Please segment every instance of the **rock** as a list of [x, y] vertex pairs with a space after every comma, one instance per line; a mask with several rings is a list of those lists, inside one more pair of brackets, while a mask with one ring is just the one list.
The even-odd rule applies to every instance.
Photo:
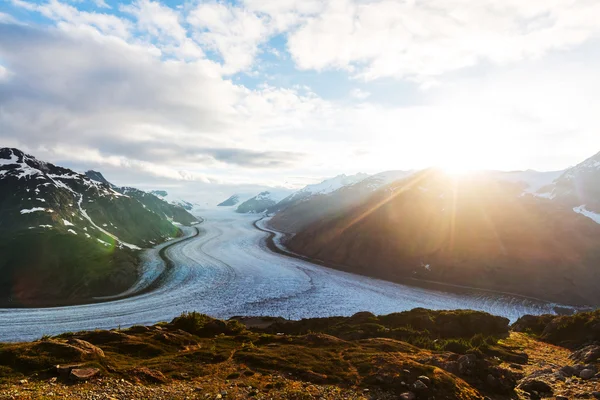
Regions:
[[65, 378], [69, 376], [70, 372], [74, 369], [80, 368], [84, 365], [82, 364], [70, 364], [66, 365], [56, 365], [55, 368], [57, 372], [61, 377]]
[[600, 391], [594, 391], [596, 392], [592, 392], [592, 396], [596, 399], [600, 399]]
[[589, 345], [571, 354], [569, 358], [577, 362], [582, 363], [591, 363], [600, 360], [600, 345]]
[[580, 378], [587, 380], [587, 379], [591, 379], [595, 375], [595, 371], [591, 369], [583, 369], [579, 374]]
[[71, 379], [81, 381], [85, 381], [90, 379], [94, 377], [99, 374], [100, 370], [96, 368], [77, 368], [71, 370], [69, 376]]
[[523, 370], [523, 367], [521, 365], [514, 363], [512, 363], [508, 366], [511, 368], [519, 370]]
[[529, 378], [524, 379], [517, 387], [522, 390], [529, 393], [535, 392], [542, 393], [547, 393], [552, 394], [553, 392], [552, 388], [545, 382], [540, 380]]
[[95, 356], [102, 358], [105, 357], [103, 350], [96, 346], [86, 341], [78, 339], [69, 339], [67, 343], [82, 350], [86, 355]]
[[569, 398], [565, 396], [559, 395], [558, 395], [554, 398], [557, 400], [569, 400]]
[[558, 371], [561, 373], [566, 377], [570, 377], [575, 375], [575, 369], [571, 366], [564, 366]]
[[581, 364], [578, 364], [573, 366], [574, 370], [574, 375], [575, 375], [579, 376], [580, 372], [585, 369], [586, 369], [586, 366]]
[[476, 361], [477, 360], [477, 356], [474, 354], [466, 354], [462, 356], [457, 360], [460, 363], [472, 363]]
[[489, 386], [493, 387], [497, 386], [498, 383], [497, 380], [493, 375], [489, 374], [488, 374], [486, 378], [486, 384]]
[[402, 393], [399, 397], [400, 400], [414, 400], [416, 399], [416, 395], [412, 392], [404, 392], [406, 393]]
[[417, 379], [424, 383], [424, 384], [429, 385], [430, 385], [431, 381], [429, 377], [422, 375], [417, 378]]
[[564, 374], [559, 371], [552, 375], [553, 377], [554, 378], [561, 381], [566, 381], [566, 378]]
[[413, 388], [417, 391], [424, 391], [428, 390], [428, 386], [423, 382], [421, 380], [418, 380], [413, 384]]
[[130, 375], [135, 376], [141, 380], [146, 382], [153, 383], [166, 383], [167, 379], [160, 371], [152, 370], [146, 367], [139, 367], [130, 371]]

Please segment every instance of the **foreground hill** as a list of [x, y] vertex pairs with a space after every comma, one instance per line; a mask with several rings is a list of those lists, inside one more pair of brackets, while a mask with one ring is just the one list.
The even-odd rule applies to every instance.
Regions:
[[16, 149], [2, 148], [0, 152], [0, 255], [0, 304], [12, 306], [49, 305], [89, 301], [92, 297], [116, 294], [128, 288], [137, 278], [137, 258], [135, 251], [143, 247], [148, 247], [180, 234], [180, 230], [162, 213], [132, 196], [121, 193], [112, 186], [71, 170], [38, 160]]
[[[0, 344], [0, 397], [32, 399], [52, 393], [62, 398], [85, 399], [91, 398], [288, 399], [508, 399], [562, 396], [566, 398], [600, 398], [598, 374], [600, 348], [589, 341], [578, 341], [571, 350], [545, 342], [534, 334], [509, 331], [508, 320], [481, 312], [465, 311], [435, 311], [416, 309], [411, 311], [380, 316], [364, 312], [349, 317], [322, 318], [293, 321], [267, 317], [239, 317], [225, 322], [195, 313], [184, 314], [170, 322], [121, 330], [69, 333], [28, 343]], [[586, 313], [571, 317], [562, 317], [566, 327], [573, 327], [575, 319], [584, 323], [578, 330], [564, 330], [563, 336], [585, 334], [593, 339], [594, 313]], [[529, 317], [532, 326], [552, 316]]]
[[359, 205], [315, 222], [298, 232], [286, 243], [292, 251], [329, 263], [336, 268], [402, 282], [413, 278], [506, 291], [560, 302], [600, 305], [600, 292], [596, 289], [600, 279], [600, 224], [585, 216], [576, 213], [562, 203], [534, 196], [522, 195], [522, 187], [516, 183], [500, 181], [484, 174], [455, 178], [435, 170], [426, 170], [378, 190]]

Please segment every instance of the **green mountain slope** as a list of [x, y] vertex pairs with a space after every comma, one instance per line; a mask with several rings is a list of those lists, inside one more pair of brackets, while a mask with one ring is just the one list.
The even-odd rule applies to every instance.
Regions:
[[137, 258], [134, 252], [143, 247], [148, 247], [182, 233], [164, 214], [154, 212], [134, 197], [120, 193], [108, 184], [95, 181], [82, 174], [39, 160], [16, 149], [2, 148], [0, 152], [0, 279], [0, 304], [12, 306], [59, 304], [89, 301], [95, 296], [119, 294], [137, 279]]

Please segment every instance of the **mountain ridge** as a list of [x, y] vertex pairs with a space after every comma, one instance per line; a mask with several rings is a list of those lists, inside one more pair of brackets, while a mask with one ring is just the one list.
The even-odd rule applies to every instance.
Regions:
[[133, 197], [119, 192], [108, 184], [90, 179], [87, 175], [43, 161], [14, 148], [0, 148], [0, 253], [4, 255], [0, 261], [0, 303], [13, 306], [44, 305], [90, 301], [97, 296], [114, 295], [129, 288], [137, 278], [139, 261], [135, 252], [142, 247], [149, 247], [182, 233], [162, 214], [151, 209]]

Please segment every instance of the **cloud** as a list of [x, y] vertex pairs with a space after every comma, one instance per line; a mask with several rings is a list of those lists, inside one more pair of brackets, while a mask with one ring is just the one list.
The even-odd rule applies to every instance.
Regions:
[[130, 37], [131, 24], [126, 20], [110, 14], [81, 11], [74, 7], [68, 4], [62, 3], [57, 0], [49, 0], [45, 3], [41, 4], [32, 3], [21, 0], [11, 0], [14, 5], [30, 11], [35, 11], [50, 19], [58, 22], [62, 24], [68, 24], [74, 26], [86, 26], [94, 29], [104, 34], [116, 36], [122, 38], [126, 38]]
[[111, 6], [107, 4], [105, 0], [94, 0], [94, 4], [99, 8], [105, 8], [109, 9], [112, 8]]
[[[317, 177], [349, 173], [418, 168], [459, 158], [487, 168], [561, 168], [585, 158], [590, 149], [600, 149], [597, 120], [600, 59], [596, 2], [534, 1], [465, 0], [404, 2], [379, 0], [278, 0], [241, 0], [235, 3], [206, 1], [173, 8], [157, 1], [141, 0], [92, 13], [55, 0], [38, 4], [12, 0], [16, 7], [46, 16], [53, 22], [22, 24], [0, 13], [0, 141], [48, 159], [82, 169], [94, 166], [117, 177], [117, 183], [156, 188], [173, 186], [208, 195], [242, 184], [283, 184], [295, 176]], [[260, 65], [264, 52], [274, 47], [284, 56], [270, 66], [288, 86], [261, 83]], [[298, 68], [313, 70], [338, 69], [332, 74], [298, 73], [289, 63], [290, 58]], [[344, 98], [336, 101], [330, 93], [341, 93]], [[369, 81], [356, 85], [352, 77]]]
[[502, 65], [538, 58], [551, 51], [564, 49], [598, 36], [600, 28], [596, 21], [600, 13], [600, 3], [591, 1], [573, 2], [569, 0], [533, 1], [503, 0], [483, 0], [475, 2], [468, 0], [395, 1], [385, 0], [329, 0], [325, 11], [310, 17], [296, 30], [289, 34], [288, 49], [299, 68], [319, 70], [328, 69], [341, 69], [367, 80], [385, 77], [408, 78], [423, 80], [449, 72], [487, 62]]
[[304, 157], [302, 154], [294, 152], [268, 151], [251, 151], [242, 149], [224, 148], [219, 149], [205, 149], [203, 152], [210, 155], [215, 159], [222, 162], [234, 164], [239, 166], [252, 168], [257, 167], [281, 167], [294, 166]]
[[203, 57], [204, 53], [197, 43], [189, 38], [186, 30], [181, 23], [182, 16], [174, 10], [155, 1], [143, 0], [137, 0], [130, 4], [121, 6], [120, 10], [135, 17], [136, 19], [136, 27], [141, 34], [146, 35], [158, 45], [161, 49], [167, 53], [172, 54], [184, 59], [198, 59]]
[[187, 22], [193, 27], [195, 39], [199, 42], [219, 53], [223, 60], [224, 68], [227, 73], [233, 73], [247, 69], [252, 65], [259, 50], [258, 46], [266, 41], [274, 31], [267, 16], [251, 12], [239, 7], [224, 3], [211, 2], [207, 3], [200, 3], [187, 15]]
[[363, 100], [367, 98], [371, 95], [371, 93], [367, 91], [365, 91], [359, 88], [354, 88], [349, 92], [350, 97], [360, 100]]
[[219, 66], [206, 59], [190, 62], [163, 60], [151, 48], [89, 30], [84, 27], [43, 28], [22, 25], [0, 24], [0, 57], [6, 65], [0, 71], [0, 139], [17, 141], [35, 152], [47, 150], [50, 157], [65, 153], [60, 149], [71, 148], [74, 159], [79, 154], [86, 154], [85, 158], [99, 163], [125, 165], [143, 172], [175, 179], [193, 179], [197, 175], [180, 173], [200, 168], [211, 169], [238, 167], [255, 169], [290, 168], [303, 160], [304, 154], [274, 138], [268, 146], [261, 145], [261, 137], [276, 126], [287, 126], [286, 120], [295, 119], [294, 113], [312, 109], [308, 104], [316, 99], [301, 96], [292, 90], [281, 90], [273, 87], [249, 90], [221, 77]]

